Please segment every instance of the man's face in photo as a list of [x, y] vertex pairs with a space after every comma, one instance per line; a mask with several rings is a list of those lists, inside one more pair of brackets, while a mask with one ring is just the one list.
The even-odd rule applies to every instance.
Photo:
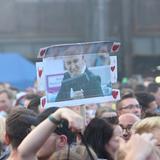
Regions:
[[77, 76], [81, 74], [85, 64], [84, 59], [82, 55], [73, 55], [65, 57], [64, 61], [65, 65], [65, 67], [69, 73], [71, 77], [73, 77]]

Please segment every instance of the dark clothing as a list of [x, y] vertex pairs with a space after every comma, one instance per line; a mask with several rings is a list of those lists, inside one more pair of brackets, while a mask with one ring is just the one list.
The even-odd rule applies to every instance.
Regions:
[[60, 101], [71, 100], [70, 93], [72, 87], [73, 91], [80, 91], [81, 89], [83, 90], [84, 98], [89, 98], [94, 97], [103, 96], [103, 93], [101, 87], [101, 81], [100, 77], [95, 75], [90, 71], [87, 68], [84, 73], [74, 78], [71, 77], [67, 71], [64, 75], [64, 76], [61, 87], [55, 101]]
[[1, 152], [0, 155], [0, 160], [4, 160], [8, 159], [8, 158], [10, 154], [10, 152], [9, 147], [3, 147]]

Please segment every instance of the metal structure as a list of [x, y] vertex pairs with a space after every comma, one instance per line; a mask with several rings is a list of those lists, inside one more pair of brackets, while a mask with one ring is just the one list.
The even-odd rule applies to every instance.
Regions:
[[159, 19], [160, 9], [160, 0], [1, 0], [0, 11], [0, 52], [20, 52], [28, 58], [34, 61], [37, 55], [39, 48], [53, 44], [63, 43], [92, 41], [103, 40], [117, 40], [122, 42], [121, 52], [119, 56], [120, 70], [120, 75], [125, 75], [129, 76], [136, 73], [146, 74], [154, 69], [155, 66], [159, 65], [158, 58], [160, 58], [160, 23]]

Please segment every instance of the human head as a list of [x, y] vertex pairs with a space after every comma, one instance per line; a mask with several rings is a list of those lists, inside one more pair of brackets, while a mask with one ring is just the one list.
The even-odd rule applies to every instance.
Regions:
[[[4, 144], [5, 128], [5, 118], [1, 116], [0, 117], [0, 146], [3, 144]], [[0, 147], [0, 152], [1, 154], [1, 149], [3, 148]]]
[[142, 108], [142, 114], [145, 114], [146, 112], [149, 113], [155, 113], [158, 106], [155, 100], [155, 98], [152, 94], [145, 92], [140, 92], [135, 94], [138, 101]]
[[[80, 55], [74, 55], [66, 56], [64, 59], [64, 64], [66, 69], [72, 78], [73, 77], [77, 76], [84, 72], [85, 71], [83, 71], [85, 67], [85, 64], [84, 57], [81, 53]], [[71, 48], [67, 49], [72, 51], [70, 52], [72, 52], [73, 49]]]
[[137, 84], [134, 89], [135, 92], [145, 92], [146, 90], [146, 86], [145, 88], [144, 84]]
[[39, 95], [35, 94], [29, 94], [31, 95], [26, 95], [25, 101], [24, 102], [28, 100], [28, 105], [26, 107], [31, 110], [32, 110], [36, 113], [38, 114], [40, 111], [39, 112], [40, 99], [41, 97]]
[[10, 91], [6, 89], [2, 89], [1, 91], [0, 89], [0, 111], [10, 112], [8, 111], [10, 110], [12, 106], [13, 96], [11, 92], [12, 91]]
[[95, 116], [99, 118], [103, 118], [107, 117], [105, 118], [112, 117], [118, 116], [117, 115], [116, 111], [112, 109], [113, 108], [106, 106], [108, 107], [105, 106], [103, 107], [99, 107], [97, 108]]
[[92, 147], [92, 148], [96, 154], [97, 154], [98, 158], [107, 158], [108, 160], [112, 160], [113, 158], [113, 151], [115, 152], [118, 147], [118, 142], [116, 138], [116, 136], [117, 136], [115, 132], [117, 132], [117, 127], [115, 130], [114, 128], [111, 124], [106, 121], [106, 120], [98, 118], [93, 118], [95, 119], [92, 119], [86, 128], [84, 132], [84, 138], [87, 144]]
[[[45, 143], [40, 149], [37, 154], [37, 157], [41, 159], [46, 159], [51, 156], [53, 152], [57, 151], [62, 149], [68, 145], [68, 143], [70, 144], [74, 142], [75, 142], [75, 134], [74, 134], [68, 129], [68, 125], [66, 121], [63, 121], [62, 124], [62, 126], [56, 129], [48, 138]], [[37, 118], [38, 124], [42, 122], [44, 120], [51, 114], [55, 112], [58, 108], [59, 107], [52, 107], [45, 110], [40, 114], [39, 114]]]
[[[72, 146], [74, 147], [70, 148], [69, 153], [69, 158], [68, 155], [68, 148], [66, 147], [65, 149], [58, 151], [54, 153], [53, 154], [49, 159], [50, 160], [56, 160], [54, 159], [59, 160], [91, 160], [91, 159], [87, 151], [85, 146], [81, 145], [76, 145], [78, 146]], [[90, 147], [89, 149], [94, 159], [95, 160], [97, 160], [97, 156], [96, 155]]]
[[30, 110], [23, 108], [14, 108], [8, 115], [6, 121], [6, 131], [5, 140], [7, 144], [11, 144], [12, 148], [15, 149], [17, 148], [22, 141], [28, 134], [32, 129], [31, 127], [36, 124], [36, 114]]
[[160, 149], [160, 135], [159, 137], [160, 133], [160, 117], [158, 116], [156, 117], [150, 117], [143, 119], [140, 121], [136, 123], [135, 124], [133, 127], [133, 131], [136, 133], [140, 134], [147, 133], [152, 133], [155, 139], [157, 139], [157, 144], [156, 144], [159, 149]]
[[137, 134], [132, 135], [130, 139], [126, 142], [124, 140], [120, 139], [120, 143], [118, 151], [116, 153], [115, 160], [122, 160], [126, 159], [128, 160], [129, 158], [133, 159], [137, 159], [142, 160], [140, 159], [147, 160], [159, 160], [160, 158], [160, 152], [155, 146], [155, 140], [152, 136], [152, 134], [147, 134], [145, 133], [141, 135]]
[[147, 91], [152, 94], [153, 94], [158, 105], [159, 107], [160, 105], [160, 86], [156, 83], [150, 83], [147, 88]]
[[123, 115], [119, 116], [119, 124], [121, 127], [123, 131], [123, 139], [126, 141], [128, 141], [131, 135], [131, 128], [133, 125], [135, 123], [141, 119], [134, 114], [130, 113], [125, 113], [127, 114], [121, 114]]
[[141, 107], [139, 103], [134, 95], [135, 94], [130, 93], [125, 95], [117, 102], [116, 107], [118, 116], [119, 116], [126, 113], [132, 113], [139, 117], [141, 117]]

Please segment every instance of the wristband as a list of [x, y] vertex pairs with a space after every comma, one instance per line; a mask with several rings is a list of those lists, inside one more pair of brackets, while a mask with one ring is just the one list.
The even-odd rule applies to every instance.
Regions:
[[62, 122], [56, 119], [52, 116], [50, 115], [48, 118], [50, 121], [56, 125], [58, 125]]

